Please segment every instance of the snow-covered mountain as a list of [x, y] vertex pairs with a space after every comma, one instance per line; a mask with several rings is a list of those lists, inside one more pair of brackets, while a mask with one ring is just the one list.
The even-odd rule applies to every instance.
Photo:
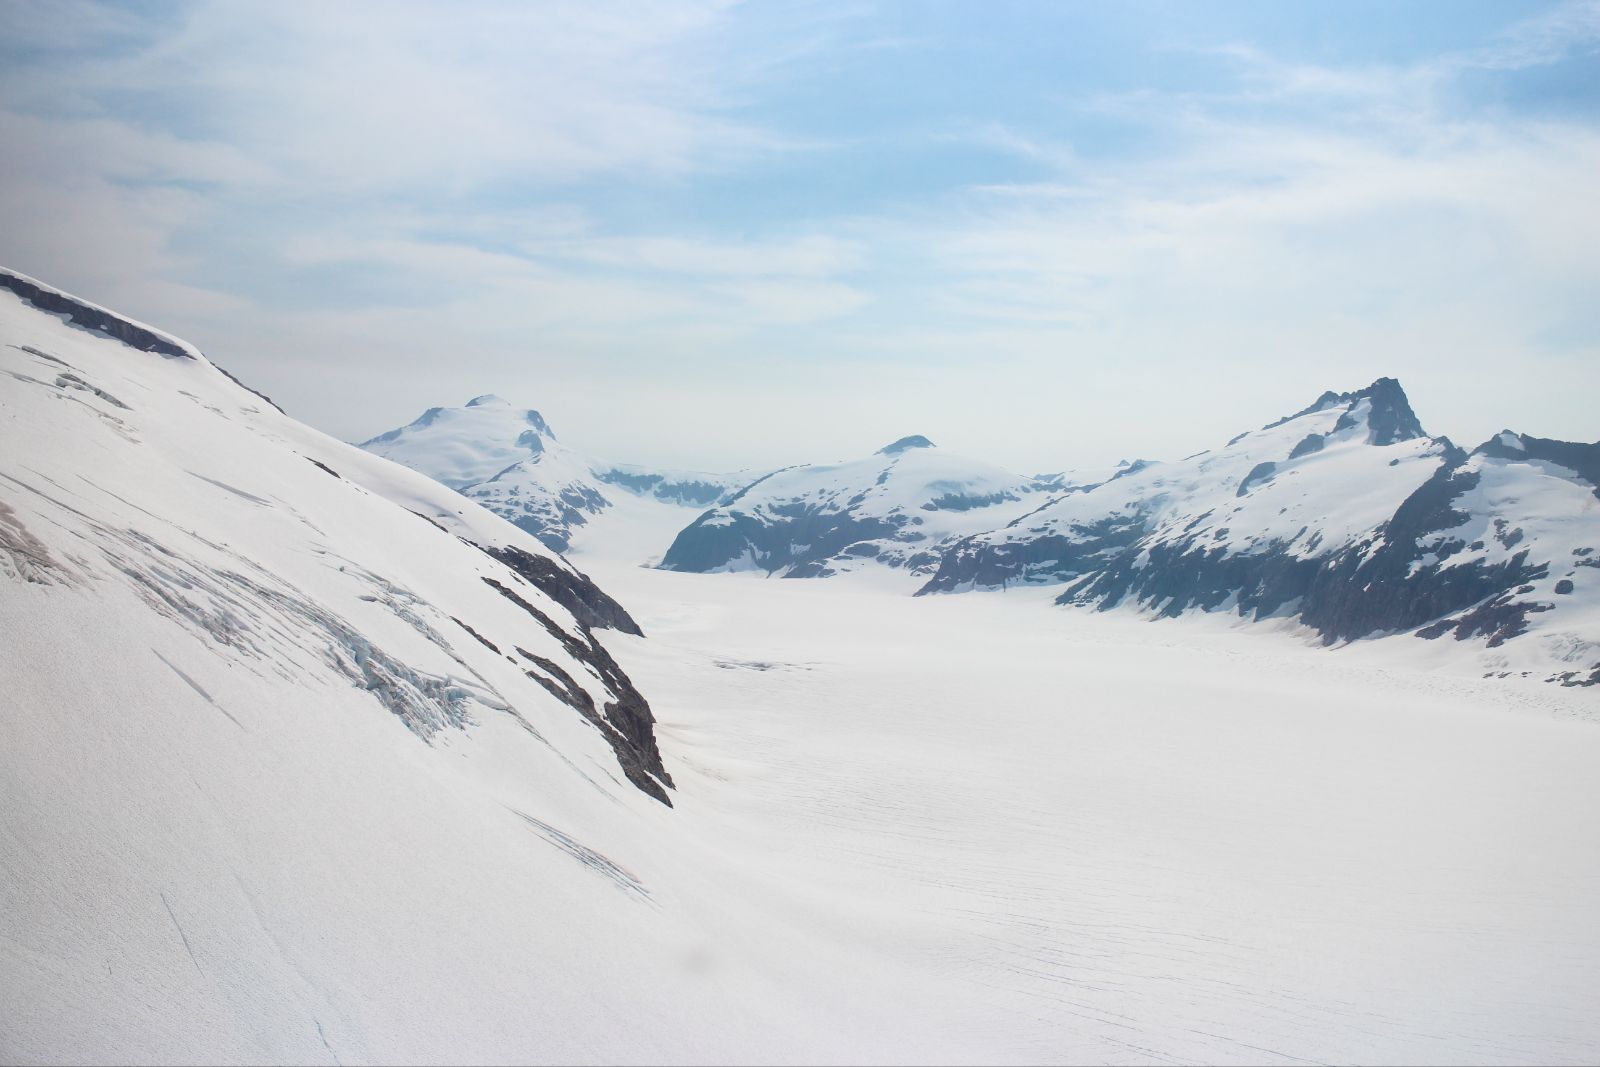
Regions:
[[1101, 484], [1071, 490], [1002, 528], [976, 534], [950, 549], [921, 593], [1004, 587], [1012, 583], [1068, 583], [1059, 601], [1108, 608], [1128, 603], [1170, 617], [1192, 610], [1235, 612], [1253, 619], [1292, 617], [1312, 626], [1328, 643], [1388, 632], [1487, 638], [1491, 648], [1532, 629], [1543, 632], [1534, 660], [1557, 681], [1600, 680], [1600, 634], [1593, 612], [1600, 589], [1579, 590], [1582, 563], [1600, 540], [1600, 513], [1593, 507], [1595, 447], [1502, 434], [1469, 457], [1446, 439], [1427, 436], [1397, 381], [1382, 378], [1362, 391], [1325, 394], [1305, 409], [1178, 463], [1132, 464]]
[[[786, 467], [733, 490], [736, 477], [647, 470], [602, 463], [560, 445], [540, 415], [484, 396], [459, 409], [432, 409], [413, 424], [364, 445], [430, 473], [562, 550], [624, 491], [634, 498], [710, 508], [678, 530], [659, 562], [664, 569], [695, 572], [748, 570], [794, 578], [893, 572], [925, 579], [919, 593], [1001, 588], [1017, 583], [1063, 585], [1060, 602], [1106, 608], [1127, 604], [1168, 618], [1193, 610], [1299, 621], [1330, 643], [1395, 632], [1476, 642], [1484, 671], [1526, 673], [1573, 685], [1600, 681], [1600, 592], [1585, 589], [1589, 551], [1600, 546], [1592, 500], [1594, 447], [1502, 434], [1470, 454], [1425, 431], [1399, 383], [1385, 377], [1356, 392], [1326, 392], [1305, 408], [1202, 453], [1169, 463], [1146, 461], [1027, 477], [939, 449], [921, 435], [902, 438], [864, 460]], [[639, 525], [638, 543], [678, 526], [673, 517], [630, 511], [617, 521]], [[1527, 633], [1515, 658], [1497, 650]], [[660, 547], [634, 552], [653, 559]]]
[[948, 553], [924, 592], [1000, 587], [1012, 582], [1058, 582], [1094, 578], [1096, 600], [1108, 599], [1114, 589], [1175, 614], [1191, 606], [1215, 608], [1244, 583], [1242, 607], [1265, 617], [1297, 594], [1284, 587], [1260, 584], [1261, 565], [1269, 552], [1292, 562], [1326, 558], [1373, 529], [1443, 464], [1450, 445], [1424, 434], [1398, 384], [1386, 378], [1356, 393], [1327, 393], [1302, 411], [1230, 440], [1225, 446], [1174, 463], [1142, 462], [1122, 468], [1106, 481], [1071, 490], [1006, 526], [974, 536]]
[[392, 713], [423, 742], [491, 715], [508, 715], [536, 734], [576, 714], [605, 740], [633, 785], [666, 802], [669, 782], [654, 741], [650, 708], [595, 636], [596, 628], [640, 632], [625, 610], [579, 572], [536, 540], [417, 474], [301, 426], [176, 339], [14, 273], [0, 271], [6, 420], [0, 427], [0, 574], [22, 588], [7, 603], [50, 618], [93, 606], [162, 651], [144, 651], [166, 663], [205, 658], [263, 676], [269, 690], [291, 669], [305, 691], [353, 687]]
[[899, 439], [867, 458], [833, 464], [791, 466], [759, 479], [699, 517], [679, 534], [661, 561], [665, 569], [696, 572], [754, 570], [791, 577], [824, 577], [882, 565], [916, 574], [932, 573], [946, 547], [975, 532], [992, 529], [1037, 506], [1045, 483], [939, 449], [925, 437], [915, 435]]
[[705, 508], [750, 480], [749, 472], [723, 474], [651, 468], [596, 459], [562, 444], [538, 411], [516, 407], [495, 395], [482, 395], [457, 408], [432, 407], [413, 422], [361, 443], [360, 447], [429, 475], [504, 517], [558, 551], [568, 551], [576, 532], [613, 504], [616, 493], [631, 494], [686, 508]]
[[1299, 616], [1331, 642], [1381, 633], [1413, 631], [1420, 638], [1473, 642], [1485, 649], [1480, 660], [1491, 674], [1522, 673], [1567, 685], [1600, 685], [1600, 446], [1535, 438], [1507, 430], [1465, 455], [1457, 452], [1375, 532], [1330, 560], [1305, 597]]

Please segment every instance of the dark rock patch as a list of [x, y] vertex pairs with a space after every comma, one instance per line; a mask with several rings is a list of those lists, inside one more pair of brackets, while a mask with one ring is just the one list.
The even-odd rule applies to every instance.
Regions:
[[589, 693], [555, 662], [516, 649], [539, 670], [527, 674], [555, 697], [575, 710], [600, 731], [612, 748], [625, 775], [640, 790], [671, 807], [666, 788], [674, 784], [662, 764], [653, 730], [654, 718], [647, 701], [587, 626], [580, 621], [578, 637], [569, 633], [537, 607], [496, 579], [484, 576], [483, 581], [524, 610], [564, 647], [569, 655], [591, 669], [614, 698], [598, 710]]
[[993, 541], [971, 537], [958, 542], [944, 553], [934, 575], [915, 595], [951, 591], [969, 584], [990, 588], [1003, 588], [1012, 581], [1053, 581], [1072, 580], [1105, 567], [1109, 560], [1147, 533], [1143, 515], [1113, 515], [1089, 524], [1074, 525], [1067, 534], [1050, 534], [1023, 541]]
[[664, 501], [693, 506], [708, 506], [716, 503], [725, 493], [724, 485], [700, 480], [669, 480], [659, 473], [640, 473], [611, 469], [595, 474], [602, 483], [618, 485], [641, 495], [649, 495]]
[[502, 652], [497, 646], [484, 637], [475, 629], [458, 618], [450, 615], [450, 619], [483, 645], [498, 655]]
[[1317, 433], [1311, 433], [1302, 439], [1290, 452], [1288, 459], [1292, 460], [1321, 451], [1325, 445], [1325, 436]]
[[1270, 479], [1276, 470], [1276, 462], [1266, 461], [1257, 464], [1252, 468], [1240, 483], [1235, 495], [1239, 497], [1246, 495], [1252, 485]]
[[1015, 495], [1007, 492], [998, 492], [990, 494], [972, 495], [953, 493], [944, 494], [922, 505], [923, 510], [935, 511], [942, 510], [964, 512], [1018, 499]]
[[641, 629], [622, 606], [602, 590], [586, 574], [564, 568], [549, 558], [535, 555], [513, 546], [487, 547], [473, 545], [503, 564], [568, 610], [581, 625], [591, 628], [610, 629], [637, 636], [643, 636]]
[[912, 448], [930, 448], [935, 446], [929, 439], [921, 435], [910, 435], [899, 439], [879, 450], [877, 454], [888, 455], [897, 455]]

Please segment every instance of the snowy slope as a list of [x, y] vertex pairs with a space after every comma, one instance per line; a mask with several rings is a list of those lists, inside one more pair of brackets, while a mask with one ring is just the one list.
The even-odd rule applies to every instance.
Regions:
[[[361, 685], [424, 740], [547, 688], [549, 670], [565, 678], [561, 701], [585, 712], [616, 745], [625, 768], [641, 787], [664, 799], [647, 706], [591, 635], [591, 625], [638, 631], [626, 612], [577, 571], [534, 541], [411, 472], [327, 440], [220, 373], [199, 352], [170, 338], [157, 355], [142, 359], [38, 309], [39, 282], [0, 273], [6, 316], [6, 498], [0, 518], [0, 564], [9, 578], [43, 589], [88, 591], [108, 582], [125, 586], [154, 613], [245, 659], [318, 662], [313, 672]], [[492, 635], [503, 626], [528, 624], [526, 664], [507, 675]]]
[[[53, 313], [66, 298], [18, 276], [0, 273], [0, 706], [6, 740], [0, 777], [0, 1059], [328, 1060], [332, 1046], [357, 1059], [473, 1057], [473, 1047], [541, 1049], [554, 1058], [584, 1054], [599, 1031], [589, 1022], [512, 1012], [500, 985], [512, 982], [518, 1003], [566, 1004], [574, 981], [615, 1002], [607, 1026], [648, 1048], [649, 1012], [632, 1024], [616, 1016], [652, 983], [681, 979], [668, 949], [640, 962], [627, 946], [648, 910], [631, 876], [583, 841], [657, 834], [667, 795], [649, 707], [597, 637], [595, 626], [638, 630], [617, 604], [531, 537], [422, 476], [303, 427], [230, 380], [189, 346], [120, 320], [125, 341], [92, 326], [98, 308]], [[413, 999], [382, 994], [388, 983], [451, 1005], [446, 1030], [431, 1038]], [[512, 909], [564, 918], [569, 935], [509, 925]], [[451, 914], [489, 924], [490, 938], [458, 928]]]
[[495, 395], [482, 395], [457, 408], [432, 407], [412, 423], [361, 443], [360, 447], [418, 470], [457, 490], [529, 532], [557, 551], [567, 551], [585, 526], [628, 493], [684, 508], [704, 508], [750, 480], [750, 473], [715, 474], [612, 463], [586, 455], [561, 443], [539, 412], [515, 407]]
[[790, 577], [824, 577], [885, 566], [916, 574], [929, 573], [945, 548], [967, 535], [993, 528], [1038, 505], [1040, 484], [990, 464], [948, 453], [918, 435], [900, 439], [869, 457], [835, 464], [791, 466], [756, 481], [682, 530], [664, 556], [662, 567], [695, 572], [753, 570]]

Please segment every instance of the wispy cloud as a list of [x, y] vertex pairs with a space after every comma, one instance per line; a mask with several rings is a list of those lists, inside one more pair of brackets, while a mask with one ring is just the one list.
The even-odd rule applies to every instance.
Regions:
[[[0, 142], [8, 145], [0, 208], [0, 259], [197, 337], [317, 422], [357, 437], [459, 393], [514, 392], [607, 428], [615, 454], [658, 438], [662, 396], [726, 437], [671, 458], [687, 463], [792, 461], [806, 435], [871, 443], [886, 430], [983, 439], [994, 454], [1043, 468], [1145, 448], [1193, 451], [1239, 416], [1397, 372], [1470, 435], [1517, 415], [1515, 398], [1471, 384], [1514, 359], [1561, 383], [1527, 401], [1530, 428], [1581, 435], [1578, 394], [1600, 386], [1600, 283], [1592, 257], [1600, 232], [1592, 175], [1600, 172], [1600, 121], [1590, 108], [1517, 109], [1485, 89], [1596, 61], [1600, 4], [1567, 3], [1463, 45], [1400, 57], [1376, 51], [1337, 61], [1230, 31], [1141, 39], [1127, 58], [1196, 59], [1189, 76], [1131, 80], [1088, 52], [1012, 77], [1004, 58], [1038, 42], [984, 37], [985, 24], [943, 26], [939, 12], [724, 4], [191, 4], [168, 8], [17, 2], [0, 10]], [[1156, 429], [1112, 414], [1107, 400], [1136, 390]], [[328, 401], [330, 374], [370, 397], [358, 412]], [[881, 413], [881, 428], [814, 418], [818, 410]], [[991, 76], [946, 91], [969, 57]], [[1214, 420], [1194, 398], [1227, 395]]]

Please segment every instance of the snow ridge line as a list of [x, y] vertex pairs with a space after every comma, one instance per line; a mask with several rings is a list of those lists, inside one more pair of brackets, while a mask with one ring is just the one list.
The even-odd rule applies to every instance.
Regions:
[[155, 352], [168, 357], [198, 360], [202, 358], [197, 349], [169, 335], [46, 285], [25, 275], [0, 267], [0, 286], [13, 292], [23, 300], [43, 311], [65, 315], [69, 323], [107, 334], [141, 351]]

